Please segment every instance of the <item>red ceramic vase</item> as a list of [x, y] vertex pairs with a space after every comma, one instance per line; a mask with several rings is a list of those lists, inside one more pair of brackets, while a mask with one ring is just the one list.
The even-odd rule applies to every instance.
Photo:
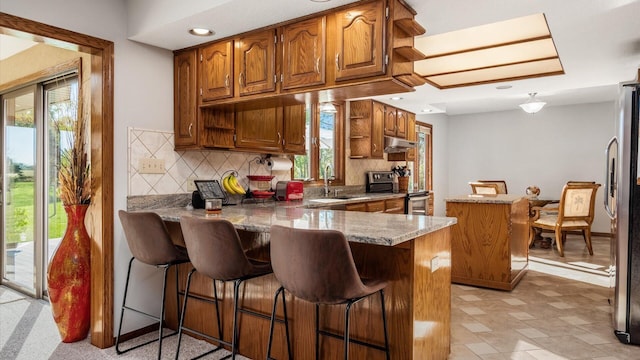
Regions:
[[65, 205], [68, 221], [64, 236], [49, 264], [47, 276], [49, 297], [52, 309], [52, 313], [63, 342], [67, 343], [81, 340], [87, 337], [90, 325], [90, 283], [91, 279], [90, 256], [90, 239], [83, 221], [89, 205]]

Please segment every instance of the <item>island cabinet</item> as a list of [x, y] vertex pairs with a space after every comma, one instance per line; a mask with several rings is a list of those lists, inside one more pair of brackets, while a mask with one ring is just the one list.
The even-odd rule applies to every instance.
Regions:
[[304, 105], [291, 105], [278, 107], [236, 111], [235, 118], [236, 136], [235, 147], [239, 149], [245, 148], [246, 149], [280, 153], [284, 152], [288, 153], [305, 154], [305, 133], [306, 109]]
[[242, 96], [276, 91], [276, 50], [277, 38], [275, 28], [254, 33], [250, 33], [243, 36], [237, 40], [236, 53], [236, 63], [238, 87], [238, 95]]
[[520, 196], [502, 194], [500, 195], [476, 195], [455, 197], [446, 200], [446, 216], [457, 218], [457, 224], [452, 227], [452, 282], [503, 290], [512, 290], [525, 274], [528, 266], [528, 236], [529, 232], [528, 217], [528, 199]]
[[174, 57], [174, 136], [176, 148], [186, 148], [199, 145], [198, 138], [198, 114], [196, 88], [194, 85], [196, 82], [197, 55], [195, 50], [190, 50], [177, 53]]
[[326, 67], [326, 16], [321, 16], [292, 24], [283, 27], [281, 36], [282, 48], [282, 89], [291, 89], [316, 85], [321, 85], [325, 83]]

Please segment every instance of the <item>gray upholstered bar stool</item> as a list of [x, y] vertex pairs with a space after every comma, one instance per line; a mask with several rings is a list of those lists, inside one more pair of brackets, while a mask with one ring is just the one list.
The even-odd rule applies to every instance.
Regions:
[[[278, 297], [285, 289], [296, 297], [315, 304], [315, 333], [316, 337], [315, 356], [319, 358], [319, 346], [320, 334], [344, 340], [344, 360], [348, 359], [350, 342], [384, 351], [388, 360], [390, 356], [384, 298], [384, 292], [387, 282], [379, 279], [361, 279], [357, 269], [347, 240], [341, 232], [332, 230], [317, 230], [297, 229], [273, 225], [270, 232], [270, 242], [271, 262], [275, 276], [282, 285], [275, 293], [267, 354], [267, 359], [270, 359], [274, 317]], [[382, 346], [349, 338], [350, 310], [352, 305], [367, 297], [376, 293], [380, 294], [385, 345]], [[319, 308], [320, 304], [329, 305], [346, 304], [344, 333], [340, 335], [319, 328]], [[285, 316], [285, 326], [287, 321]]]
[[[129, 262], [119, 325], [115, 346], [117, 354], [121, 354], [148, 344], [158, 341], [158, 359], [161, 359], [162, 339], [169, 336], [177, 334], [177, 331], [163, 337], [163, 323], [165, 312], [165, 296], [168, 270], [175, 265], [190, 262], [185, 248], [174, 245], [163, 221], [158, 214], [150, 212], [127, 212], [120, 209], [119, 216], [132, 257]], [[164, 269], [161, 307], [159, 316], [152, 315], [126, 305], [127, 296], [132, 266], [134, 259], [141, 263]], [[125, 310], [132, 311], [158, 321], [159, 325], [159, 331], [158, 338], [123, 350], [120, 349], [120, 339]], [[177, 266], [176, 268], [176, 284], [177, 316], [180, 317], [179, 292]]]
[[[182, 312], [179, 329], [179, 336], [176, 359], [178, 359], [182, 334], [184, 329], [219, 343], [218, 347], [210, 352], [217, 351], [224, 345], [231, 347], [231, 356], [234, 360], [238, 350], [238, 312], [245, 313], [268, 319], [267, 315], [238, 307], [239, 289], [243, 281], [272, 273], [271, 265], [267, 262], [261, 262], [247, 257], [242, 247], [239, 235], [232, 223], [223, 219], [208, 219], [184, 216], [180, 221], [184, 239], [193, 268], [188, 275]], [[205, 298], [189, 294], [192, 276], [195, 271], [213, 280], [214, 298], [211, 302], [215, 303], [219, 339], [184, 326], [184, 317], [186, 313], [188, 298], [195, 298], [207, 302]], [[223, 340], [217, 292], [215, 281], [233, 281], [234, 287], [234, 311], [232, 337], [231, 342]], [[202, 354], [198, 358], [206, 355]]]

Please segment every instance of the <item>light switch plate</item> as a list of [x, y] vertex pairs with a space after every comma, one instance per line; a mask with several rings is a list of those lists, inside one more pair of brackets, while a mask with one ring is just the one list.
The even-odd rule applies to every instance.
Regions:
[[165, 163], [164, 159], [148, 158], [143, 158], [139, 160], [138, 172], [142, 174], [165, 174]]
[[194, 181], [199, 179], [196, 177], [188, 177], [187, 180], [187, 191], [192, 192], [192, 191], [196, 191], [197, 189]]

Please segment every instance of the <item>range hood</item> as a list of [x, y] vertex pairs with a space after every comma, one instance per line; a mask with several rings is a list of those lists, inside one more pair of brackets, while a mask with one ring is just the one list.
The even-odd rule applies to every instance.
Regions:
[[400, 153], [405, 152], [410, 149], [416, 147], [417, 142], [395, 137], [384, 136], [385, 143], [384, 150], [385, 153]]

